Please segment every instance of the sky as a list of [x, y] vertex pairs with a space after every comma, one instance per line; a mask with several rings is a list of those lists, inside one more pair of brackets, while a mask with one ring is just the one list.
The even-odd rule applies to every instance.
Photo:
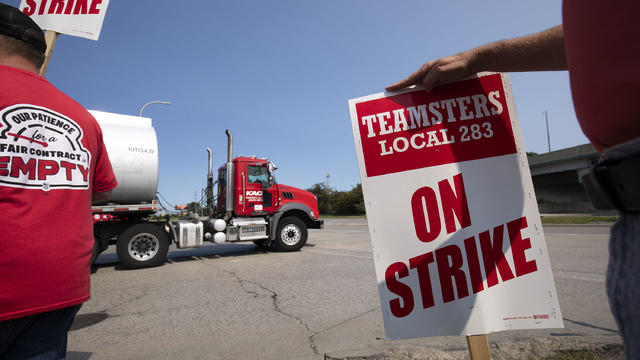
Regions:
[[[137, 115], [143, 104], [153, 100], [170, 101], [171, 105], [154, 104], [145, 108], [143, 116], [152, 118], [158, 138], [159, 154], [159, 192], [172, 204], [183, 204], [193, 200], [206, 184], [207, 160], [206, 146], [213, 148], [215, 168], [226, 160], [226, 128], [234, 135], [234, 156], [239, 154], [267, 157], [279, 167], [276, 175], [278, 182], [304, 189], [325, 181], [338, 190], [349, 190], [360, 182], [347, 100], [384, 91], [385, 86], [404, 78], [427, 61], [450, 55], [497, 40], [534, 33], [561, 23], [561, 0], [518, 1], [502, 0], [472, 1], [376, 0], [164, 1], [138, 0], [134, 1], [110, 0], [98, 42], [65, 35], [59, 35], [46, 76], [48, 80], [88, 109], [132, 115]], [[556, 150], [589, 142], [578, 126], [573, 108], [567, 71], [509, 74], [526, 150], [539, 153], [548, 152], [544, 111], [548, 114], [551, 149]], [[0, 1], [18, 7], [20, 0]]]

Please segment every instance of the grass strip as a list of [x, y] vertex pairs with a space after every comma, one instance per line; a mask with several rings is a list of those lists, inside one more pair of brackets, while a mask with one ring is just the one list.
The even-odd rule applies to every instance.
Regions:
[[321, 214], [320, 217], [320, 219], [366, 219], [366, 215], [329, 215]]
[[604, 223], [609, 224], [614, 222], [618, 220], [619, 216], [541, 216], [542, 224], [591, 224]]

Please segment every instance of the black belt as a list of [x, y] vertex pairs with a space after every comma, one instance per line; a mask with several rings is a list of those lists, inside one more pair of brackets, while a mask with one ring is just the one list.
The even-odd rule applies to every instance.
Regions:
[[640, 212], [640, 137], [631, 141], [611, 147], [604, 152], [601, 160], [591, 168], [589, 173], [582, 177], [582, 183], [596, 209], [617, 209], [623, 212]]

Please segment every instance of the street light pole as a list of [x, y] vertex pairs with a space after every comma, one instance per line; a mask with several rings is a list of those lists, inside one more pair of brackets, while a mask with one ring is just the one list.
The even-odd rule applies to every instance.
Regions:
[[149, 105], [152, 104], [156, 103], [161, 104], [170, 105], [171, 103], [172, 102], [163, 101], [159, 101], [155, 100], [157, 101], [151, 101], [147, 103], [142, 106], [139, 112], [139, 116], [142, 117], [143, 110]]
[[551, 152], [550, 140], [549, 127], [547, 112], [546, 110], [542, 113], [545, 115], [546, 125], [547, 134], [548, 146], [548, 152]]

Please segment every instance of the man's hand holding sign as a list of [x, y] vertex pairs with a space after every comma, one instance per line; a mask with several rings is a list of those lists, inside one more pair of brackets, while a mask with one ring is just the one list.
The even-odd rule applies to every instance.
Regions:
[[377, 94], [350, 101], [350, 110], [375, 262], [386, 335], [391, 339], [443, 335], [477, 335], [500, 330], [562, 327], [562, 321], [543, 233], [508, 80], [504, 74], [481, 74], [481, 76], [442, 85], [432, 93], [417, 88], [393, 94]]
[[509, 72], [532, 71], [567, 70], [567, 60], [565, 55], [563, 29], [561, 25], [537, 33], [517, 38], [503, 40], [468, 50], [458, 54], [441, 58], [425, 63], [416, 71], [406, 78], [386, 87], [385, 91], [398, 91], [413, 85], [423, 85], [427, 92], [432, 92], [437, 85], [462, 79], [483, 71]]

